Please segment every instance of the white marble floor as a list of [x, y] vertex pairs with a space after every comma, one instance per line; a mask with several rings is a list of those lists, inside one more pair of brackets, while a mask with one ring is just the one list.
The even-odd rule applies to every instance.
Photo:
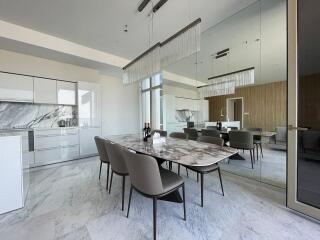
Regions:
[[[105, 170], [101, 182], [98, 181], [98, 169], [99, 161], [95, 158], [91, 158], [52, 166], [36, 170], [31, 173], [31, 190], [25, 208], [5, 215], [0, 215], [0, 240], [38, 240], [57, 239], [74, 240], [145, 239], [152, 239], [152, 201], [134, 193], [129, 220], [125, 216], [125, 212], [121, 212], [121, 181], [115, 175], [113, 189], [110, 195], [105, 192]], [[193, 173], [186, 179], [187, 214], [187, 222], [182, 221], [183, 212], [182, 204], [178, 204], [161, 201], [158, 206], [158, 239], [252, 239], [320, 239], [320, 225], [291, 211], [285, 207], [285, 194], [283, 190], [275, 188], [247, 179], [224, 173], [223, 178], [225, 190], [225, 196], [221, 196], [218, 178], [215, 173], [205, 176], [205, 204], [204, 208], [199, 207], [200, 197], [200, 189]], [[129, 181], [127, 181], [127, 191], [129, 187]], [[126, 205], [128, 197], [128, 190], [126, 196]]]
[[226, 160], [221, 166], [223, 170], [234, 173], [238, 175], [247, 177], [261, 181], [266, 183], [283, 188], [287, 187], [286, 186], [286, 151], [281, 150], [277, 150], [264, 146], [263, 151], [264, 157], [262, 158], [259, 151], [259, 159], [254, 165], [254, 169], [251, 168], [251, 164], [249, 151], [244, 152], [240, 151], [238, 152], [247, 160], [230, 160], [228, 165]]

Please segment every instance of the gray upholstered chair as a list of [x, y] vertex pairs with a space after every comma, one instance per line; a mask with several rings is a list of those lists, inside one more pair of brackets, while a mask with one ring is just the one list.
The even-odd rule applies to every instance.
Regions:
[[252, 132], [248, 131], [230, 131], [229, 133], [229, 137], [230, 147], [237, 148], [235, 149], [249, 150], [250, 152], [251, 164], [253, 170], [253, 168], [255, 154], [254, 152], [255, 146], [253, 142], [253, 136]]
[[253, 141], [255, 146], [256, 146], [257, 150], [257, 160], [259, 159], [258, 154], [259, 147], [260, 149], [260, 150], [262, 158], [263, 158], [262, 141], [262, 135], [261, 137], [262, 132], [262, 128], [245, 128], [247, 129], [242, 129], [244, 130], [254, 132], [259, 132], [260, 134], [261, 135], [256, 135], [256, 133], [253, 137]]
[[198, 131], [196, 129], [192, 128], [185, 128], [183, 129], [185, 134], [187, 134], [188, 139], [191, 140], [197, 140], [198, 136]]
[[217, 130], [217, 126], [207, 126], [207, 129], [210, 129]]
[[106, 188], [108, 191], [109, 180], [110, 162], [108, 157], [106, 148], [105, 143], [106, 140], [105, 139], [98, 136], [95, 136], [94, 138], [99, 155], [100, 161], [99, 179], [100, 181], [101, 175], [102, 165], [103, 163], [107, 164], [107, 175]]
[[220, 131], [213, 129], [203, 129], [201, 130], [202, 136], [207, 136], [216, 137], [220, 138]]
[[[184, 139], [188, 139], [188, 135], [186, 133], [178, 132], [173, 132], [168, 135], [172, 138]], [[169, 165], [169, 169], [172, 170], [172, 162], [170, 162]], [[178, 164], [178, 173], [180, 176], [180, 164]], [[188, 173], [187, 167], [186, 169], [187, 177], [189, 176]]]
[[157, 207], [157, 199], [165, 196], [181, 188], [182, 188], [183, 200], [184, 220], [186, 220], [185, 197], [185, 190], [183, 178], [176, 174], [170, 171], [158, 167], [157, 161], [153, 157], [141, 154], [133, 153], [127, 150], [123, 149], [122, 153], [125, 159], [130, 176], [131, 182], [131, 186], [127, 213], [127, 217], [129, 217], [130, 206], [131, 202], [132, 194], [133, 189], [134, 189], [141, 194], [146, 197], [153, 199], [153, 235], [156, 240], [156, 231], [157, 223], [156, 225]]
[[284, 143], [285, 145], [287, 142], [287, 128], [285, 127], [276, 127], [276, 133], [277, 133], [275, 137], [275, 143], [278, 144]]
[[173, 138], [186, 139], [188, 138], [187, 134], [180, 132], [171, 132], [169, 136]]
[[158, 133], [159, 133], [161, 137], [167, 137], [167, 131], [156, 129], [151, 131], [151, 135], [152, 135], [157, 132]]
[[[206, 166], [200, 166], [192, 167], [188, 166], [187, 168], [197, 173], [197, 181], [198, 179], [199, 173], [201, 177], [201, 207], [203, 207], [203, 200], [204, 196], [203, 192], [204, 178], [204, 174], [210, 173], [216, 171], [218, 171], [220, 182], [222, 193], [223, 197], [224, 196], [224, 192], [223, 187], [221, 175], [220, 168], [217, 163], [212, 165]], [[212, 144], [215, 144], [221, 147], [223, 147], [224, 144], [224, 140], [220, 138], [213, 137], [207, 136], [200, 136], [198, 139], [198, 141]]]
[[122, 176], [122, 210], [124, 210], [124, 204], [125, 184], [125, 177], [129, 175], [129, 173], [127, 169], [125, 160], [121, 151], [122, 147], [120, 145], [110, 142], [112, 141], [106, 140], [105, 144], [106, 146], [108, 156], [110, 160], [112, 172], [111, 170], [111, 178], [110, 180], [109, 195], [111, 191], [113, 177], [113, 173], [115, 173], [120, 176]]

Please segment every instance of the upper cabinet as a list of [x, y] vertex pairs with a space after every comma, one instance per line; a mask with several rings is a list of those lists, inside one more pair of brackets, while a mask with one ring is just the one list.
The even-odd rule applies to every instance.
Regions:
[[5, 101], [30, 102], [33, 102], [33, 77], [4, 73], [0, 73], [0, 100]]
[[77, 104], [76, 103], [76, 84], [71, 82], [61, 81], [57, 81], [57, 90], [58, 104], [73, 105]]
[[34, 80], [34, 102], [37, 103], [56, 104], [58, 103], [57, 96], [57, 81], [48, 79], [38, 78], [35, 77]]

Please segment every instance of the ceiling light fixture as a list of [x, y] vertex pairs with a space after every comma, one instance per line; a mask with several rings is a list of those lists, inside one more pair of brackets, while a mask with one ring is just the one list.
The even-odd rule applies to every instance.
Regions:
[[251, 66], [251, 68], [244, 69], [237, 71], [232, 72], [225, 74], [209, 78], [207, 79], [211, 81], [211, 84], [203, 86], [198, 87], [198, 90], [201, 98], [207, 97], [224, 95], [233, 94], [235, 93], [235, 88], [252, 84], [254, 84], [254, 79], [255, 71], [254, 73], [255, 68]]
[[140, 12], [142, 12], [146, 6], [150, 1], [151, 0], [143, 0], [141, 4], [139, 5], [138, 10]]
[[169, 0], [160, 0], [153, 8], [153, 12], [155, 13]]
[[201, 35], [200, 27], [201, 19], [199, 18], [176, 33], [163, 42], [156, 44], [140, 55], [124, 67], [123, 68], [124, 72], [123, 77], [123, 84], [129, 84], [134, 83], [156, 74], [160, 72], [163, 68], [183, 58], [191, 55], [200, 50], [200, 33]]

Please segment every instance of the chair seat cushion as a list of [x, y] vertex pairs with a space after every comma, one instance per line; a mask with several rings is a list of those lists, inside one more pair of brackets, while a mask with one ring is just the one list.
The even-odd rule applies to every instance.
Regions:
[[162, 182], [163, 187], [163, 191], [166, 192], [167, 192], [179, 186], [184, 183], [183, 178], [175, 173], [172, 172], [168, 170], [161, 168], [160, 169], [160, 174]]
[[187, 167], [187, 168], [197, 172], [209, 172], [214, 171], [218, 169], [218, 164], [215, 164], [207, 166], [203, 166]]
[[261, 144], [262, 143], [261, 140], [254, 140], [254, 144]]

